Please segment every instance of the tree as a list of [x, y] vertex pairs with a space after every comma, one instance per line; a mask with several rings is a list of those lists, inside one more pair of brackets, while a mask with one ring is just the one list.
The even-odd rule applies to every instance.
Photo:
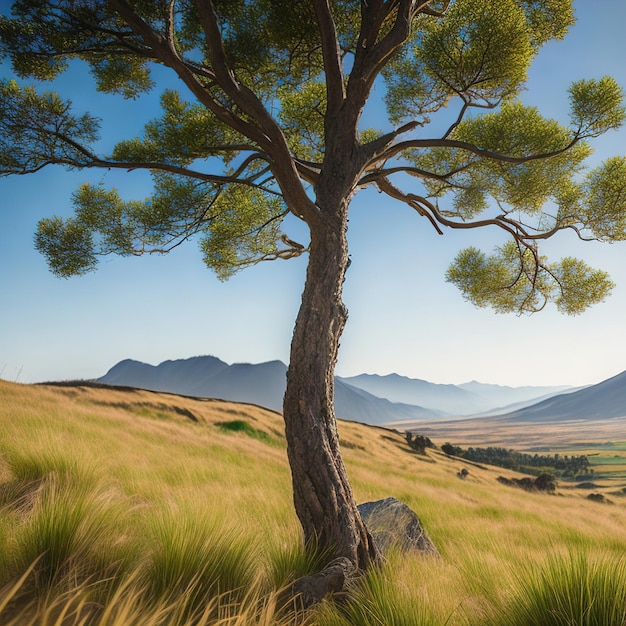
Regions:
[[[95, 153], [99, 122], [88, 113], [77, 114], [61, 96], [6, 80], [0, 87], [0, 172], [25, 175], [52, 164], [68, 167], [148, 170], [154, 178], [154, 193], [146, 201], [124, 201], [115, 189], [85, 184], [74, 195], [75, 217], [42, 219], [35, 240], [56, 275], [67, 277], [92, 271], [101, 255], [164, 252], [197, 235], [207, 264], [222, 278], [261, 260], [309, 255], [306, 280], [292, 341], [284, 413], [295, 508], [306, 538], [366, 569], [380, 554], [359, 517], [340, 452], [333, 405], [333, 374], [347, 313], [340, 297], [348, 263], [347, 225], [349, 204], [360, 189], [371, 185], [389, 199], [407, 204], [434, 229], [499, 227], [511, 240], [489, 256], [472, 247], [460, 252], [446, 275], [469, 301], [501, 311], [535, 312], [551, 301], [564, 313], [575, 314], [607, 296], [612, 286], [607, 274], [570, 257], [552, 263], [539, 253], [539, 242], [569, 228], [583, 239], [614, 241], [626, 238], [626, 159], [614, 157], [590, 172], [584, 169], [591, 139], [622, 124], [622, 91], [614, 79], [581, 80], [570, 87], [571, 125], [562, 126], [519, 100], [530, 62], [546, 42], [563, 37], [574, 19], [570, 0], [14, 0], [11, 17], [0, 18], [0, 53], [10, 58], [17, 77], [47, 81], [63, 71], [72, 59], [88, 63], [99, 90], [131, 98], [154, 87], [151, 68], [162, 65], [178, 77], [185, 93], [165, 89], [161, 97], [163, 116], [147, 124], [141, 136], [120, 141], [109, 156]], [[385, 129], [362, 129], [358, 122], [376, 84], [384, 85]], [[311, 239], [305, 244], [296, 243], [280, 227], [288, 213], [305, 222]]]

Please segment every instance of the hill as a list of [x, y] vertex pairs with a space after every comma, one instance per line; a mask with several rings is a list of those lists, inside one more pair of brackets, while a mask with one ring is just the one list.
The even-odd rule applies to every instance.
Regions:
[[[277, 589], [300, 572], [315, 571], [316, 565], [299, 547], [299, 529], [291, 501], [291, 486], [280, 414], [256, 406], [133, 389], [77, 384], [31, 386], [0, 382], [0, 624], [61, 624], [53, 616], [63, 615], [63, 624], [175, 626], [253, 624], [288, 625], [274, 612]], [[379, 571], [372, 572], [350, 601], [340, 609], [326, 604], [306, 616], [303, 626], [364, 626], [375, 622], [407, 625], [501, 626], [514, 608], [511, 598], [528, 598], [528, 564], [540, 575], [559, 556], [576, 547], [575, 559], [558, 561], [575, 572], [563, 578], [565, 585], [590, 574], [586, 559], [577, 571], [577, 557], [598, 559], [607, 593], [622, 582], [626, 504], [615, 489], [609, 494], [613, 507], [588, 500], [585, 493], [569, 484], [558, 484], [558, 497], [528, 492], [499, 483], [498, 477], [516, 478], [515, 472], [467, 463], [431, 449], [423, 456], [410, 450], [401, 432], [349, 422], [339, 422], [339, 436], [357, 502], [396, 496], [416, 511], [441, 554], [441, 560], [397, 555]]]

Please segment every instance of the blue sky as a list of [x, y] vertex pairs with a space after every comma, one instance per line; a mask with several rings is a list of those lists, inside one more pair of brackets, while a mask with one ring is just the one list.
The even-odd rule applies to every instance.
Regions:
[[[182, 246], [166, 257], [106, 258], [94, 274], [67, 280], [55, 278], [33, 247], [33, 234], [41, 217], [71, 214], [70, 195], [83, 182], [100, 182], [117, 187], [125, 198], [145, 197], [149, 190], [145, 175], [119, 172], [71, 172], [49, 167], [34, 176], [0, 178], [0, 378], [21, 382], [98, 377], [121, 359], [131, 358], [155, 364], [164, 360], [211, 354], [229, 362], [287, 361], [291, 334], [304, 281], [305, 258], [262, 263], [222, 284], [203, 264], [195, 242]], [[345, 284], [344, 299], [351, 314], [340, 346], [339, 375], [393, 372], [434, 382], [461, 383], [471, 380], [516, 386], [596, 383], [626, 369], [626, 242], [613, 244], [582, 243], [566, 232], [542, 248], [551, 259], [572, 254], [608, 271], [616, 284], [612, 297], [577, 317], [564, 317], [552, 307], [532, 316], [499, 315], [466, 303], [455, 288], [444, 281], [444, 272], [459, 249], [472, 244], [488, 251], [503, 240], [496, 231], [453, 231], [441, 236], [407, 207], [387, 202], [376, 192], [366, 191], [358, 195], [352, 204], [349, 235], [352, 261]], [[532, 67], [524, 102], [538, 106], [544, 115], [567, 121], [567, 88], [572, 80], [612, 75], [626, 88], [625, 4], [620, 0], [576, 0], [577, 21], [566, 40], [546, 45]], [[59, 79], [53, 87], [73, 100], [76, 111], [90, 110], [103, 118], [101, 149], [106, 152], [121, 136], [140, 134], [141, 122], [159, 114], [155, 95], [128, 102], [112, 96], [94, 95], [89, 74], [79, 67]], [[595, 141], [592, 165], [614, 154], [626, 155], [626, 130], [621, 129]], [[287, 223], [286, 232], [295, 239], [302, 238], [299, 224]], [[0, 66], [3, 76], [11, 76], [10, 67]], [[370, 125], [375, 125], [376, 109], [372, 109]]]

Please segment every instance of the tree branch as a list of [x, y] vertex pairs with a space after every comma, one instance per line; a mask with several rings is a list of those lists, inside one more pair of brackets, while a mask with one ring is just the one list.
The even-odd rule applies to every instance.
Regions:
[[[236, 115], [213, 97], [196, 77], [197, 67], [191, 67], [179, 56], [170, 39], [153, 30], [144, 20], [135, 13], [125, 0], [108, 0], [113, 7], [136, 34], [140, 36], [154, 55], [155, 59], [174, 70], [196, 97], [213, 113], [221, 120], [262, 147], [266, 152], [269, 147], [267, 137], [258, 127]], [[214, 70], [208, 72], [208, 77], [217, 82], [217, 76]]]
[[[420, 13], [426, 13], [433, 16], [441, 17], [445, 14], [449, 1], [444, 2], [443, 11], [435, 11], [428, 6], [432, 0], [396, 0], [388, 2], [375, 1], [361, 2], [362, 18], [362, 24], [356, 51], [354, 65], [348, 84], [348, 90], [356, 92], [356, 100], [362, 103], [369, 93], [374, 81], [387, 63], [389, 59], [408, 38], [411, 32], [412, 21]], [[385, 21], [395, 10], [396, 14], [395, 22], [392, 28], [381, 40], [377, 41], [382, 26]], [[364, 24], [368, 27], [366, 31]]]
[[[409, 37], [414, 0], [402, 0], [386, 3], [379, 1], [361, 2], [361, 28], [355, 54], [354, 64], [348, 82], [348, 96], [360, 110], [364, 104], [375, 79], [378, 75], [391, 55]], [[390, 32], [385, 35], [381, 41], [376, 41], [383, 23], [393, 10], [397, 11], [396, 20]]]
[[302, 185], [285, 137], [282, 131], [263, 104], [249, 88], [237, 80], [228, 64], [214, 6], [212, 0], [194, 0], [204, 32], [217, 83], [242, 111], [259, 123], [264, 138], [259, 144], [272, 159], [272, 166], [286, 202], [294, 214], [312, 223], [320, 217], [314, 204], [308, 197]]
[[[381, 178], [387, 178], [391, 175], [398, 173], [404, 173], [419, 178], [426, 178], [445, 182], [451, 177], [463, 171], [471, 165], [467, 165], [459, 167], [444, 174], [437, 174], [433, 172], [419, 168], [410, 166], [400, 166], [388, 168], [378, 168], [368, 171], [359, 181], [359, 186], [365, 186], [376, 182]], [[460, 187], [455, 185], [450, 185], [453, 187]]]
[[391, 146], [379, 156], [380, 160], [392, 158], [403, 151], [411, 148], [424, 149], [439, 147], [460, 149], [477, 155], [481, 157], [512, 164], [521, 164], [537, 160], [547, 159], [564, 153], [570, 149], [580, 141], [581, 137], [575, 136], [566, 146], [558, 150], [545, 153], [529, 155], [522, 157], [515, 157], [490, 150], [481, 148], [468, 142], [450, 139], [419, 139], [407, 140]]
[[320, 33], [322, 52], [326, 77], [327, 99], [327, 110], [333, 113], [339, 109], [345, 97], [344, 80], [341, 55], [334, 20], [330, 8], [328, 0], [312, 0]]
[[[99, 157], [84, 146], [62, 133], [56, 132], [49, 133], [85, 157], [84, 161], [67, 157], [59, 157], [51, 158], [35, 167], [27, 168], [2, 169], [0, 175], [18, 174], [20, 175], [37, 172], [46, 166], [54, 164], [78, 168], [124, 169], [129, 171], [139, 169], [154, 171], [161, 171], [202, 181], [220, 184], [240, 184], [255, 188], [267, 193], [280, 196], [280, 193], [262, 184], [258, 184], [254, 181], [265, 172], [267, 172], [267, 168], [248, 177], [240, 177], [246, 167], [255, 160], [259, 159], [268, 161], [267, 156], [261, 153], [254, 153], [248, 156], [231, 175], [222, 175], [206, 173], [177, 165], [160, 162], [120, 161], [106, 159]], [[250, 146], [238, 146], [249, 148]]]
[[272, 168], [283, 193], [285, 201], [294, 214], [312, 223], [319, 217], [318, 211], [307, 195], [302, 185], [283, 133], [262, 103], [249, 88], [237, 81], [227, 62], [213, 2], [209, 0], [194, 0], [200, 19], [212, 64], [208, 75], [249, 119], [238, 116], [212, 96], [196, 76], [198, 70], [196, 66], [191, 67], [181, 59], [166, 37], [156, 32], [132, 10], [126, 0], [108, 0], [111, 4], [136, 34], [138, 34], [155, 54], [155, 58], [173, 69], [197, 98], [203, 104], [222, 121], [257, 144], [272, 159]]
[[488, 226], [495, 226], [509, 233], [517, 243], [526, 249], [531, 250], [539, 262], [533, 242], [550, 238], [560, 231], [566, 229], [572, 229], [581, 240], [588, 241], [596, 240], [595, 238], [585, 237], [581, 231], [580, 227], [575, 224], [568, 224], [564, 226], [557, 224], [549, 230], [543, 231], [530, 232], [527, 226], [518, 221], [510, 219], [506, 214], [499, 215], [495, 217], [469, 222], [452, 220], [442, 215], [435, 205], [426, 198], [415, 194], [403, 192], [384, 177], [380, 177], [374, 181], [381, 191], [393, 198], [406, 204], [428, 219], [439, 234], [444, 234], [438, 224], [454, 229], [473, 229]]

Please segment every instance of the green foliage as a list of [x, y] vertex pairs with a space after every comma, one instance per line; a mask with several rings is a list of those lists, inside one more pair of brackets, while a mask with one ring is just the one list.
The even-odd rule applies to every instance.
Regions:
[[87, 146], [98, 139], [99, 120], [88, 114], [77, 116], [71, 113], [71, 101], [62, 99], [59, 95], [53, 92], [37, 93], [33, 87], [20, 87], [15, 80], [2, 80], [0, 84], [0, 175], [32, 173], [51, 163], [60, 163], [70, 166], [84, 165], [91, 160]]
[[[359, 189], [372, 184], [395, 199], [405, 200], [438, 227], [463, 228], [497, 226], [512, 239], [489, 257], [472, 248], [460, 253], [447, 275], [469, 301], [504, 312], [534, 312], [553, 301], [562, 312], [578, 313], [607, 296], [612, 285], [605, 274], [569, 257], [553, 264], [539, 254], [538, 242], [567, 227], [583, 237], [611, 241], [626, 239], [625, 160], [617, 157], [588, 173], [583, 168], [592, 148], [585, 142], [620, 126], [624, 121], [623, 91], [612, 77], [576, 81], [570, 88], [570, 126], [546, 118], [520, 101], [530, 63], [544, 44], [563, 37], [574, 21], [572, 0], [455, 0], [450, 2], [365, 4], [354, 0], [337, 0], [325, 9], [305, 0], [217, 0], [208, 7], [188, 0], [173, 3], [136, 0], [122, 4], [71, 0], [14, 0], [10, 17], [0, 17], [0, 56], [10, 60], [17, 77], [51, 80], [77, 59], [87, 63], [99, 90], [132, 99], [153, 88], [152, 66], [169, 68], [196, 100], [185, 101], [176, 90], [165, 90], [161, 97], [162, 115], [148, 122], [140, 135], [120, 141], [109, 156], [94, 153], [100, 123], [93, 116], [73, 114], [70, 101], [8, 80], [0, 84], [0, 174], [26, 174], [52, 163], [70, 168], [146, 169], [154, 178], [154, 191], [147, 199], [124, 200], [116, 190], [85, 184], [74, 195], [75, 216], [65, 221], [55, 217], [41, 221], [35, 240], [55, 274], [65, 277], [94, 270], [100, 255], [165, 253], [198, 235], [205, 263], [222, 279], [261, 260], [294, 257], [307, 249], [279, 250], [281, 220], [289, 212], [318, 229], [320, 211], [338, 211]], [[360, 132], [359, 120], [381, 74], [386, 84], [383, 96], [394, 131], [384, 135], [378, 128]], [[454, 108], [459, 114], [449, 127], [429, 138], [424, 128], [439, 111]], [[389, 174], [408, 173], [421, 189], [395, 192]], [[340, 123], [348, 145], [328, 151], [327, 141], [336, 142]], [[341, 192], [330, 209], [321, 201], [337, 193]]]
[[65, 278], [76, 275], [81, 275], [94, 270], [97, 264], [94, 250], [92, 234], [85, 225], [73, 219], [63, 221], [61, 217], [43, 218], [39, 223], [35, 239], [35, 248], [45, 256], [51, 270], [55, 275]]
[[[89, 63], [101, 91], [121, 94], [125, 97], [134, 97], [152, 87], [147, 60], [140, 52], [143, 46], [139, 37], [131, 35], [113, 9], [106, 2], [89, 2], [69, 0], [54, 3], [44, 0], [16, 0], [11, 7], [14, 20], [0, 15], [0, 56], [8, 56], [17, 75], [21, 77], [33, 77], [43, 80], [50, 80], [66, 69], [73, 58], [81, 58]], [[136, 2], [137, 6], [154, 18], [163, 17], [164, 3]], [[122, 37], [115, 36], [119, 31], [125, 31]]]
[[563, 39], [569, 28], [575, 21], [573, 8], [570, 0], [522, 0], [520, 4], [525, 12], [531, 34], [533, 45], [539, 47], [553, 39]]
[[596, 137], [611, 129], [616, 129], [620, 127], [624, 120], [626, 110], [623, 105], [624, 92], [613, 78], [605, 76], [598, 80], [581, 80], [574, 83], [570, 88], [571, 123], [578, 135], [588, 137]]
[[415, 116], [428, 122], [428, 114], [437, 111], [455, 96], [461, 96], [466, 103], [476, 106], [495, 105], [519, 91], [533, 55], [531, 36], [524, 13], [519, 4], [513, 1], [482, 0], [478, 1], [459, 0], [452, 4], [443, 20], [424, 18], [417, 21], [412, 47], [404, 50], [385, 70], [388, 89], [386, 99], [391, 119], [398, 121]]
[[525, 106], [518, 102], [502, 105], [499, 112], [490, 114], [465, 121], [456, 129], [454, 137], [487, 151], [520, 158], [551, 153], [551, 158], [531, 159], [519, 164], [506, 164], [496, 159], [485, 158], [477, 161], [470, 156], [469, 160], [472, 164], [459, 177], [462, 190], [468, 180], [470, 189], [479, 188], [482, 192], [491, 195], [497, 202], [531, 214], [540, 212], [547, 201], [557, 193], [561, 185], [577, 172], [581, 164], [590, 153], [589, 147], [581, 142], [565, 151], [573, 139], [569, 129], [560, 125], [556, 121], [543, 118], [535, 108]]
[[582, 186], [584, 200], [580, 207], [583, 223], [590, 229], [594, 236], [603, 241], [620, 241], [626, 239], [626, 157], [613, 157], [591, 172], [586, 178]]
[[446, 442], [440, 449], [446, 454], [462, 458], [479, 463], [484, 463], [513, 470], [534, 474], [544, 472], [548, 467], [556, 476], [574, 477], [580, 474], [587, 475], [589, 467], [589, 458], [585, 455], [533, 455], [515, 450], [498, 447], [471, 447], [464, 449]]
[[446, 279], [460, 289], [465, 299], [480, 307], [491, 306], [498, 312], [532, 313], [542, 309], [548, 301], [554, 301], [560, 311], [570, 314], [579, 314], [590, 304], [604, 301], [613, 285], [605, 271], [594, 270], [581, 261], [566, 257], [558, 263], [548, 264], [545, 258], [538, 257], [529, 249], [521, 249], [514, 243], [510, 242], [499, 248], [490, 257], [473, 247], [462, 250], [446, 273]]
[[215, 212], [209, 228], [200, 243], [205, 263], [214, 270], [220, 279], [225, 280], [244, 267], [255, 263], [264, 256], [270, 256], [276, 252], [276, 242], [279, 236], [280, 223], [285, 214], [281, 200], [257, 190], [251, 190], [240, 185], [229, 185], [216, 199], [211, 208]]
[[155, 191], [153, 196], [143, 201], [124, 201], [115, 189], [107, 190], [103, 186], [83, 185], [74, 195], [75, 217], [64, 220], [59, 217], [47, 218], [40, 221], [35, 239], [36, 248], [45, 255], [52, 271], [62, 277], [84, 274], [96, 268], [99, 256], [114, 254], [125, 256], [147, 253], [166, 253], [181, 242], [198, 233], [203, 234], [201, 244], [206, 264], [224, 279], [248, 264], [258, 262], [259, 257], [275, 252], [284, 210], [279, 199], [257, 190], [250, 190], [240, 185], [223, 187], [194, 181], [183, 177], [157, 173], [155, 178]]
[[440, 21], [425, 33], [416, 54], [421, 61], [430, 79], [445, 85], [448, 94], [463, 94], [469, 101], [488, 102], [497, 102], [517, 92], [526, 75], [526, 71], [530, 63], [532, 51], [525, 16], [518, 3], [511, 0], [483, 0], [477, 1], [459, 0], [450, 6], [445, 19]]
[[204, 107], [198, 104], [192, 104], [182, 100], [179, 93], [173, 90], [165, 90], [161, 97], [162, 117], [151, 121], [146, 124], [142, 138], [136, 138], [119, 142], [115, 147], [112, 156], [114, 160], [122, 162], [157, 163], [169, 163], [179, 165], [188, 165], [197, 159], [205, 159], [212, 156], [221, 156], [227, 163], [238, 154], [238, 150], [228, 150], [232, 144], [244, 144], [244, 139], [225, 124], [221, 123]]
[[572, 315], [582, 313], [590, 304], [604, 301], [614, 285], [607, 273], [601, 270], [593, 270], [582, 261], [571, 257], [562, 258], [559, 263], [551, 265], [549, 271], [554, 280], [554, 289], [557, 293], [555, 301], [558, 311]]
[[299, 91], [293, 91], [288, 85], [278, 91], [281, 107], [279, 116], [293, 152], [303, 159], [314, 161], [321, 160], [324, 150], [324, 117], [326, 110], [326, 89], [323, 82], [315, 81], [305, 84]]
[[414, 434], [410, 431], [406, 431], [406, 441], [410, 448], [417, 452], [421, 454], [426, 454], [426, 448], [434, 449], [436, 447], [434, 443], [427, 436], [419, 434]]

